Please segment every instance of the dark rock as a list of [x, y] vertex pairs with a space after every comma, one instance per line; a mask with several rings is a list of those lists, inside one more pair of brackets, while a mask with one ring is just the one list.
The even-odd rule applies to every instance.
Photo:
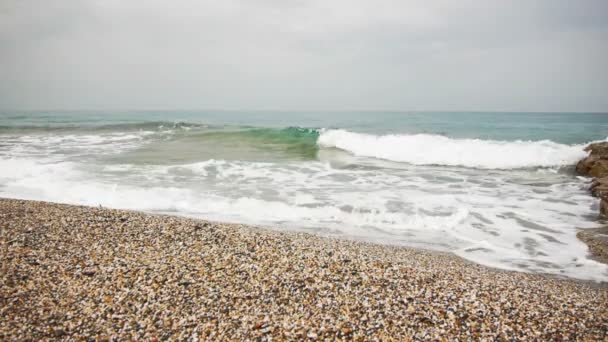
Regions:
[[577, 237], [588, 245], [591, 253], [592, 258], [596, 260], [601, 262], [608, 263], [608, 227], [603, 227], [601, 228], [589, 229], [585, 229], [581, 231], [577, 234]]
[[599, 197], [600, 197], [608, 195], [608, 177], [602, 177], [604, 178], [595, 179], [592, 184], [590, 188], [591, 191], [594, 196]]
[[591, 167], [588, 173], [590, 176], [595, 177], [604, 177], [608, 176], [608, 159], [599, 159], [594, 162]]
[[602, 177], [604, 178], [595, 179], [590, 189], [593, 196], [600, 198], [600, 215], [608, 217], [608, 177]]
[[67, 335], [67, 332], [65, 330], [61, 329], [55, 329], [53, 333], [54, 335], [54, 337], [62, 337]]
[[[577, 163], [576, 169], [578, 173], [587, 176], [595, 177], [590, 189], [592, 195], [599, 198], [600, 202], [599, 206], [600, 216], [608, 217], [608, 142], [592, 143], [584, 149], [589, 152], [588, 156]], [[598, 260], [602, 262], [608, 263], [608, 239], [604, 237], [608, 227], [604, 227], [597, 230], [588, 230], [577, 233], [578, 238], [588, 245], [592, 255]]]
[[576, 168], [577, 173], [581, 174], [582, 175], [588, 175], [589, 171], [591, 168], [591, 166], [594, 162], [591, 157], [588, 156], [577, 163]]
[[600, 178], [608, 176], [608, 142], [597, 143], [591, 144], [585, 148], [585, 151], [589, 152], [588, 156], [577, 163], [576, 169], [578, 173], [583, 175]]
[[602, 158], [607, 159], [608, 157], [608, 142], [600, 142], [598, 143], [593, 143], [587, 146], [584, 150], [591, 153], [589, 154], [599, 156]]
[[608, 142], [592, 143], [584, 149], [590, 153], [587, 157], [578, 162], [576, 169], [579, 174], [596, 178], [593, 182], [590, 188], [592, 195], [600, 198], [600, 215], [608, 217]]

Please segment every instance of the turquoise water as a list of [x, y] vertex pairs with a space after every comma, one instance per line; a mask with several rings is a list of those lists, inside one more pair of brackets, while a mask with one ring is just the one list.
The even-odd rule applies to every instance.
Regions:
[[4, 112], [0, 113], [0, 196], [132, 209], [262, 225], [278, 229], [300, 230], [328, 236], [449, 251], [480, 264], [529, 272], [544, 272], [585, 279], [608, 280], [608, 267], [587, 258], [587, 247], [575, 238], [577, 230], [597, 227], [597, 200], [588, 194], [589, 180], [575, 175], [574, 164], [585, 155], [585, 144], [608, 138], [608, 114], [558, 113], [336, 112], [273, 111], [73, 112]]
[[310, 128], [339, 128], [369, 133], [400, 133], [409, 134], [424, 133], [444, 135], [456, 138], [471, 138], [505, 140], [542, 140], [546, 139], [561, 143], [572, 144], [605, 139], [608, 135], [608, 113], [494, 113], [476, 112], [472, 113], [460, 112], [368, 112], [334, 111], [328, 112], [282, 111], [145, 111], [123, 112], [8, 112], [0, 113], [1, 130], [5, 130], [9, 127], [96, 127], [108, 125], [140, 124], [145, 123], [183, 123], [222, 126], [277, 128], [295, 127]]

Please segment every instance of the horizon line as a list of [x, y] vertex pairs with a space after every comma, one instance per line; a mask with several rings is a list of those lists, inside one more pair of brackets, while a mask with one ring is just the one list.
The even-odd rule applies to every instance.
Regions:
[[518, 110], [514, 111], [502, 110], [447, 110], [435, 109], [431, 110], [427, 109], [422, 110], [414, 109], [275, 109], [220, 109], [216, 108], [206, 109], [118, 109], [40, 109], [6, 109], [2, 108], [0, 113], [13, 111], [20, 112], [215, 112], [294, 112], [381, 112], [404, 113], [481, 113], [530, 114], [608, 114], [608, 110], [604, 111], [536, 111], [534, 110], [530, 111]]

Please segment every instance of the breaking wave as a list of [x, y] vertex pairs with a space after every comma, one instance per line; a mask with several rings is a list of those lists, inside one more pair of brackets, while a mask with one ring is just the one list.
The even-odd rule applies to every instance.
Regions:
[[241, 150], [280, 154], [307, 160], [319, 159], [319, 149], [338, 149], [356, 156], [373, 158], [416, 165], [429, 165], [452, 166], [485, 169], [511, 169], [549, 167], [558, 167], [572, 165], [587, 155], [583, 150], [585, 145], [566, 145], [549, 140], [529, 141], [520, 140], [512, 141], [456, 138], [433, 134], [391, 134], [379, 135], [353, 132], [343, 129], [322, 129], [292, 126], [283, 128], [240, 126], [216, 126], [198, 123], [159, 121], [76, 127], [69, 124], [49, 127], [43, 126], [0, 126], [0, 133], [13, 135], [22, 143], [30, 143], [34, 140], [40, 140], [41, 144], [54, 139], [60, 140], [56, 147], [71, 143], [94, 142], [95, 139], [113, 143], [121, 139], [131, 141], [133, 137], [148, 142], [156, 141], [164, 144], [167, 140], [183, 142], [182, 148], [194, 151], [207, 149], [211, 146], [233, 147]]
[[419, 165], [435, 165], [458, 166], [487, 169], [509, 169], [539, 167], [548, 167], [572, 165], [587, 155], [583, 150], [584, 145], [566, 145], [547, 140], [537, 141], [506, 141], [471, 139], [455, 139], [443, 136], [426, 134], [400, 135], [377, 135], [357, 133], [339, 129], [322, 131], [318, 139], [319, 146], [327, 148], [337, 148], [351, 153], [358, 156], [370, 157]]

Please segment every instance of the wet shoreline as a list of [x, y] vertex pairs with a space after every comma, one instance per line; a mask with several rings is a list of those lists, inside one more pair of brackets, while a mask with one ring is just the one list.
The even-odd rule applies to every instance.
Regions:
[[303, 233], [271, 231], [252, 227], [136, 212], [18, 200], [0, 199], [2, 271], [0, 336], [4, 339], [73, 338], [87, 337], [129, 339], [176, 338], [194, 337], [212, 339], [252, 339], [269, 337], [286, 339], [373, 338], [417, 339], [446, 337], [475, 338], [605, 339], [608, 320], [608, 289], [588, 283], [536, 274], [503, 271], [473, 264], [450, 254], [320, 237]]

